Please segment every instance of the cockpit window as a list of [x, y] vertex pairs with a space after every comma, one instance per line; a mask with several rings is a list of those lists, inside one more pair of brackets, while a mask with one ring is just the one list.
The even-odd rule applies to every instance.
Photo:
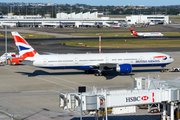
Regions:
[[171, 58], [171, 57], [172, 56], [168, 57]]

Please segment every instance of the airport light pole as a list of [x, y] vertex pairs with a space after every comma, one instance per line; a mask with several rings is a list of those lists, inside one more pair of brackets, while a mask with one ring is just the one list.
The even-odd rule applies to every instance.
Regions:
[[7, 26], [5, 26], [5, 47], [6, 59], [6, 66], [7, 64]]
[[71, 6], [71, 20], [72, 18], [72, 4]]

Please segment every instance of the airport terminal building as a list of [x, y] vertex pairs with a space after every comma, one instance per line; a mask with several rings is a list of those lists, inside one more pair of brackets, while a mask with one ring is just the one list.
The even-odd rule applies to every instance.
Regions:
[[126, 16], [126, 18], [118, 18], [102, 17], [104, 13], [100, 13], [96, 12], [92, 13], [88, 12], [84, 13], [80, 12], [82, 13], [69, 13], [71, 14], [63, 13], [58, 13], [56, 14], [56, 18], [45, 18], [39, 15], [33, 15], [35, 16], [29, 15], [24, 15], [26, 16], [19, 15], [21, 16], [14, 15], [8, 16], [4, 16], [0, 18], [0, 25], [1, 27], [5, 26], [14, 27], [56, 27], [54, 28], [63, 27], [111, 27], [115, 25], [121, 25], [120, 23], [134, 24], [141, 23], [146, 23], [155, 22], [168, 24], [169, 18], [169, 16], [161, 15], [136, 15]]
[[[113, 25], [114, 25], [114, 23], [124, 22], [127, 20], [124, 18], [113, 18], [105, 17], [101, 17], [99, 16], [103, 14], [101, 13], [93, 12], [95, 13], [86, 12], [88, 13], [79, 13], [77, 14], [73, 13], [69, 14], [63, 13], [57, 13], [56, 18], [45, 18], [38, 16], [37, 17], [35, 16], [32, 18], [32, 16], [28, 17], [29, 16], [12, 16], [4, 17], [0, 19], [0, 26], [20, 27], [35, 27], [52, 26], [57, 27], [62, 26], [69, 27], [69, 26], [73, 27], [90, 26], [105, 26], [109, 27]], [[30, 17], [31, 19], [29, 19]]]
[[168, 24], [169, 22], [169, 16], [161, 15], [133, 15], [129, 16], [126, 16], [127, 23], [130, 24], [137, 24], [141, 23], [139, 24], [144, 23], [149, 23], [153, 22], [151, 23], [162, 24]]

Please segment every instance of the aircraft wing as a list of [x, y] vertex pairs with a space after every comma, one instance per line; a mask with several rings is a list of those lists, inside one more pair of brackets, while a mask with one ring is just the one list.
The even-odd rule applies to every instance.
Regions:
[[105, 69], [108, 68], [106, 69], [110, 68], [108, 69], [117, 68], [115, 67], [119, 64], [117, 63], [100, 63], [100, 64], [92, 66], [93, 67], [98, 67], [102, 69]]
[[54, 53], [46, 52], [42, 52], [49, 55], [57, 55], [59, 53]]

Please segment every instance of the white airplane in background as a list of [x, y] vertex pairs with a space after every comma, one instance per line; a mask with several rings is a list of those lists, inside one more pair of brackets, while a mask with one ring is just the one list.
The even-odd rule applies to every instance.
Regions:
[[6, 58], [7, 60], [10, 59], [15, 58], [20, 56], [15, 54], [17, 53], [13, 52], [9, 52], [8, 54], [7, 52], [7, 57], [5, 52], [1, 57], [0, 55], [0, 64], [2, 64], [6, 62]]
[[18, 58], [11, 58], [12, 62], [21, 62], [21, 64], [23, 64], [32, 65], [38, 67], [52, 69], [76, 69], [85, 70], [86, 73], [90, 73], [92, 71], [97, 71], [94, 73], [97, 77], [98, 76], [102, 75], [102, 71], [105, 70], [114, 70], [119, 73], [129, 73], [132, 71], [132, 67], [154, 66], [159, 66], [164, 67], [168, 64], [172, 63], [175, 60], [168, 55], [163, 53], [154, 52], [124, 53], [97, 53], [91, 54], [93, 53], [83, 54], [68, 54], [40, 55], [35, 51], [21, 35], [17, 32], [12, 32], [12, 35], [19, 52], [20, 57]]
[[145, 33], [139, 33], [135, 32], [133, 28], [129, 28], [129, 30], [130, 30], [132, 34], [130, 34], [135, 36], [142, 37], [163, 37], [164, 35], [162, 33], [158, 32], [151, 32], [147, 33], [149, 32]]

